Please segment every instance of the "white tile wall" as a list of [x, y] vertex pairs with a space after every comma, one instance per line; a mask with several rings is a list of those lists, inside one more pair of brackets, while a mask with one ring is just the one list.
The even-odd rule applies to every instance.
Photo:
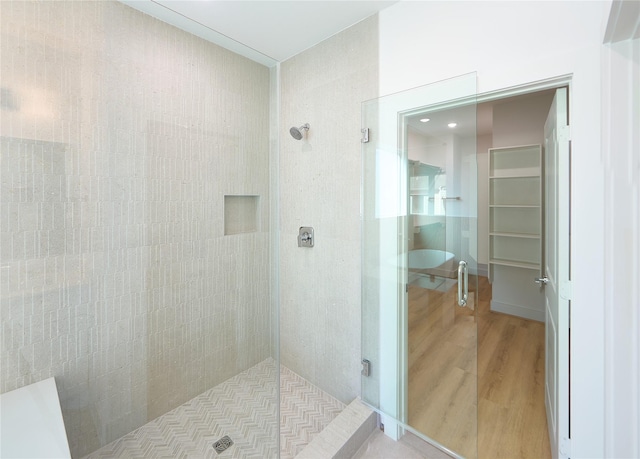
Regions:
[[[378, 82], [377, 55], [377, 17], [371, 17], [281, 64], [280, 168], [280, 275], [281, 315], [280, 326], [282, 363], [343, 402], [348, 403], [360, 393], [360, 297], [360, 199], [361, 151], [360, 134], [361, 102], [377, 96]], [[300, 226], [313, 226], [315, 230], [315, 248], [298, 248], [296, 237]], [[305, 140], [295, 141], [288, 133], [289, 127], [309, 123], [310, 129]]]
[[[0, 7], [0, 71], [2, 92], [0, 124], [0, 288], [1, 314], [0, 391], [5, 392], [50, 376], [56, 376], [72, 455], [81, 457], [269, 356], [270, 347], [269, 274], [269, 69], [178, 30], [116, 2], [0, 2]], [[223, 233], [223, 198], [224, 194], [260, 195], [260, 231], [224, 237]]]

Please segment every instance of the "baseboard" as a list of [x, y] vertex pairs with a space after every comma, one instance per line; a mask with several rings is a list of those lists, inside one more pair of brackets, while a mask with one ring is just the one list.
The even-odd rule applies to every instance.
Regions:
[[543, 322], [545, 321], [545, 316], [544, 311], [541, 311], [521, 306], [504, 303], [495, 300], [491, 300], [491, 305], [490, 307], [492, 311], [497, 312], [503, 313], [527, 319]]
[[477, 265], [476, 272], [471, 272], [471, 274], [475, 274], [479, 276], [488, 277], [489, 277], [489, 273], [488, 264], [482, 264], [478, 263]]

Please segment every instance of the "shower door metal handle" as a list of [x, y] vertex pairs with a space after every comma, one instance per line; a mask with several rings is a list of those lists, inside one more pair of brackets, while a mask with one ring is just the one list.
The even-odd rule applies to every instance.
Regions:
[[458, 306], [463, 307], [467, 305], [468, 295], [468, 266], [466, 261], [463, 260], [459, 262], [458, 269]]

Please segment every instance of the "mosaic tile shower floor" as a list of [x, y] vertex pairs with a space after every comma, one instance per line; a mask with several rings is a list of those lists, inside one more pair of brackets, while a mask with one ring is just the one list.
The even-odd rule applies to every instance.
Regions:
[[[84, 459], [130, 458], [276, 458], [276, 453], [274, 413], [275, 409], [275, 385], [268, 382], [275, 382], [275, 361], [268, 359], [216, 386], [186, 403], [132, 432], [88, 455]], [[292, 459], [344, 409], [345, 405], [322, 391], [288, 369], [281, 366], [280, 373], [281, 400], [280, 407], [281, 432], [280, 437], [282, 459]], [[235, 443], [219, 455], [212, 445], [227, 434]]]

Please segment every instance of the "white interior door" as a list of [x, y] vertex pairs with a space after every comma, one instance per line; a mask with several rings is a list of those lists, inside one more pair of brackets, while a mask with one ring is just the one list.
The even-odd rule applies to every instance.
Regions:
[[569, 228], [569, 187], [570, 181], [569, 158], [569, 129], [567, 121], [567, 88], [560, 88], [556, 92], [545, 126], [545, 271], [543, 280], [546, 300], [546, 363], [545, 400], [552, 455], [553, 459], [570, 457], [569, 406], [569, 309], [570, 305], [569, 250], [570, 237]]

